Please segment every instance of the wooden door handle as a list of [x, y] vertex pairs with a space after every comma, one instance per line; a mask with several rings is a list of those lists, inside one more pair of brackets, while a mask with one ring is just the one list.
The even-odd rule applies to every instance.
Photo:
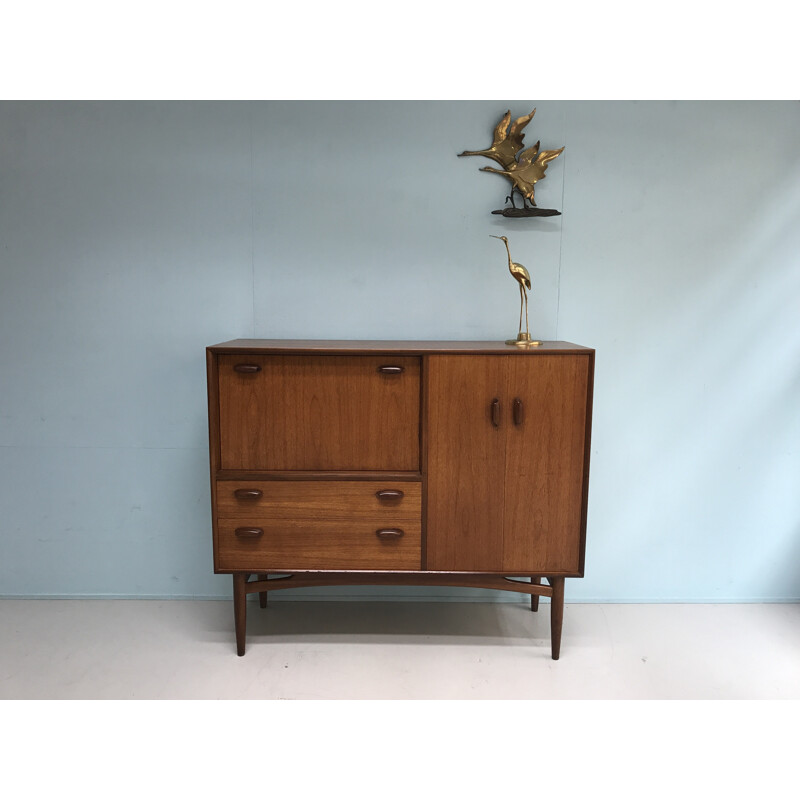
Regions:
[[377, 368], [377, 371], [383, 374], [399, 374], [404, 372], [404, 367], [397, 365], [382, 365]]
[[235, 529], [235, 535], [239, 538], [251, 539], [261, 537], [264, 532], [262, 528], [250, 527], [241, 527]]
[[492, 400], [491, 407], [491, 417], [492, 423], [495, 427], [499, 427], [500, 423], [500, 400], [496, 398]]
[[239, 499], [243, 499], [247, 500], [252, 499], [257, 499], [262, 497], [263, 493], [261, 490], [253, 489], [238, 489], [234, 491], [235, 498]]
[[380, 529], [376, 531], [376, 536], [382, 539], [398, 539], [404, 535], [404, 531], [401, 529]]
[[399, 490], [390, 490], [380, 490], [375, 493], [377, 498], [380, 500], [399, 500], [404, 497], [404, 493]]
[[261, 371], [261, 366], [256, 364], [249, 364], [244, 363], [240, 364], [237, 364], [233, 366], [234, 371], [241, 373], [256, 373]]
[[514, 424], [517, 426], [521, 425], [523, 421], [523, 404], [521, 398], [515, 398], [513, 402], [513, 416]]

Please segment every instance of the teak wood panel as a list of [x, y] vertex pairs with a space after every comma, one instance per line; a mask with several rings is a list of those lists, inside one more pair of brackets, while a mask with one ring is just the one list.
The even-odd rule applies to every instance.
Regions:
[[585, 356], [538, 355], [528, 358], [506, 359], [507, 395], [513, 407], [515, 398], [521, 402], [520, 414], [508, 420], [505, 456], [505, 487], [503, 549], [503, 568], [509, 571], [539, 569], [544, 574], [560, 571], [578, 571], [579, 567], [589, 358]]
[[[247, 353], [267, 355], [285, 353], [302, 354], [344, 354], [351, 353], [370, 354], [423, 355], [446, 354], [491, 354], [527, 357], [531, 351], [513, 348], [499, 341], [403, 340], [293, 340], [238, 339], [212, 345], [207, 349], [214, 353]], [[536, 349], [536, 353], [558, 352], [563, 353], [590, 353], [593, 349], [563, 341], [544, 341]]]
[[[416, 357], [393, 356], [273, 355], [228, 354], [218, 356], [220, 441], [220, 467], [233, 470], [359, 470], [420, 471], [420, 360]], [[249, 374], [235, 371], [237, 363], [258, 366], [259, 371]], [[377, 370], [382, 366], [402, 367], [400, 374], [383, 374]]]
[[[220, 517], [234, 517], [241, 518], [256, 517], [277, 520], [315, 519], [342, 520], [360, 519], [381, 520], [384, 527], [390, 527], [390, 521], [421, 520], [421, 483], [364, 481], [217, 481], [217, 512]], [[259, 492], [260, 496], [242, 497], [249, 492]]]
[[[486, 571], [502, 569], [502, 544], [505, 458], [505, 430], [509, 408], [504, 399], [506, 388], [504, 358], [489, 356], [430, 356], [427, 360], [428, 389], [427, 398], [427, 478], [426, 567], [431, 570]], [[491, 407], [493, 399], [499, 400], [499, 428], [493, 425]]]
[[[246, 520], [222, 518], [218, 520], [218, 545], [219, 569], [229, 571], [268, 572], [310, 569], [330, 571], [343, 570], [419, 570], [421, 565], [421, 520], [392, 519], [383, 514], [372, 519], [334, 520], [319, 519], [293, 520], [277, 520], [254, 516]], [[257, 538], [241, 538], [236, 535], [236, 529], [241, 527], [258, 528], [264, 532]], [[403, 534], [398, 538], [380, 539], [376, 531], [388, 528], [403, 530]]]
[[[482, 356], [429, 356], [428, 431], [427, 568], [434, 570], [501, 570], [511, 573], [579, 572], [589, 356], [532, 354], [526, 357]], [[493, 423], [490, 410], [493, 399], [499, 400], [498, 428]], [[521, 402], [519, 414], [514, 413], [514, 400]]]

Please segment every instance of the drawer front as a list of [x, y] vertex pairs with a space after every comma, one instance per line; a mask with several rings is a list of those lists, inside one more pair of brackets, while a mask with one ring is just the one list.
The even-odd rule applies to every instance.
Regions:
[[218, 567], [222, 570], [266, 571], [321, 570], [329, 571], [359, 569], [374, 571], [383, 570], [417, 570], [421, 568], [421, 520], [394, 520], [394, 525], [382, 516], [369, 519], [317, 519], [277, 520], [255, 515], [248, 518], [218, 518]]
[[223, 470], [343, 470], [420, 471], [420, 359], [415, 357], [373, 356], [276, 356], [220, 355], [218, 359], [220, 442], [220, 463]]
[[419, 521], [421, 517], [421, 484], [417, 482], [355, 481], [218, 481], [216, 485], [216, 515], [225, 518], [252, 518], [275, 520], [316, 519], [339, 520], [378, 520], [390, 527], [393, 521]]

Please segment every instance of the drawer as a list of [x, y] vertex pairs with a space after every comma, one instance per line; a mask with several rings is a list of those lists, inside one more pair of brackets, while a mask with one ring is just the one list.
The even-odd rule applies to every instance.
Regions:
[[276, 520], [311, 519], [344, 520], [369, 519], [389, 523], [393, 520], [421, 520], [421, 484], [417, 482], [359, 481], [218, 481], [216, 485], [216, 515], [227, 518], [252, 518]]
[[349, 520], [339, 519], [275, 519], [254, 514], [251, 518], [218, 518], [218, 568], [222, 570], [258, 572], [304, 570], [417, 570], [421, 568], [421, 519], [392, 520], [386, 515]]
[[420, 471], [420, 361], [419, 357], [302, 355], [219, 355], [218, 359], [220, 468], [233, 470], [312, 471], [392, 471], [415, 472]]

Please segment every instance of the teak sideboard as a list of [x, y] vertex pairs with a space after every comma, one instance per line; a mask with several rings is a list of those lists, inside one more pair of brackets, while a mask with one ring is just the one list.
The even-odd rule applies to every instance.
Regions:
[[215, 573], [232, 573], [237, 652], [245, 653], [246, 595], [257, 592], [263, 609], [269, 590], [334, 585], [431, 585], [500, 589], [530, 595], [532, 611], [538, 610], [538, 596], [550, 597], [552, 659], [559, 657], [566, 577], [583, 577], [595, 350], [562, 341], [521, 349], [495, 342], [235, 340], [207, 348], [212, 514]]

